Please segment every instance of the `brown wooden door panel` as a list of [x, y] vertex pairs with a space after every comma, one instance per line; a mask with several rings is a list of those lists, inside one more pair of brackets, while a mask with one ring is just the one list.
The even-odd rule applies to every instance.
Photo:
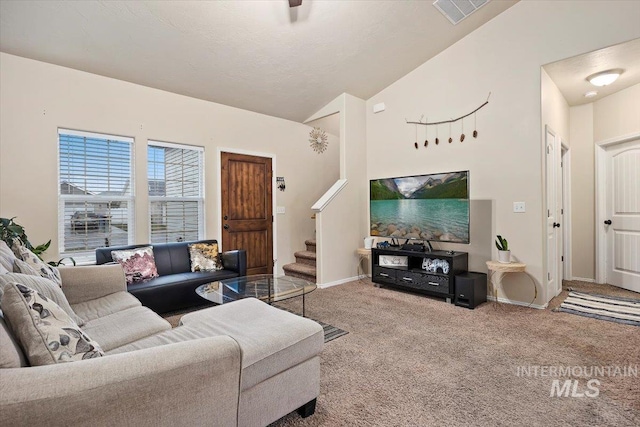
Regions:
[[222, 244], [223, 250], [243, 249], [247, 251], [247, 274], [268, 274], [273, 272], [273, 246], [272, 187], [272, 168], [271, 159], [267, 158], [222, 152], [221, 157], [221, 177], [222, 199], [221, 211], [223, 228], [222, 237]]
[[232, 247], [239, 248], [244, 248], [247, 252], [247, 275], [270, 273], [272, 265], [267, 257], [268, 249], [268, 233], [261, 231], [246, 231], [244, 232], [232, 232], [228, 233], [229, 237], [229, 242]]

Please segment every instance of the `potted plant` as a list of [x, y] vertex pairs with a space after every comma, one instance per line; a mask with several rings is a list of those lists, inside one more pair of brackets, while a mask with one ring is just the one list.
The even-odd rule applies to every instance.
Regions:
[[[28, 249], [41, 259], [42, 259], [42, 253], [48, 249], [51, 243], [51, 240], [43, 244], [34, 247], [29, 240], [23, 226], [22, 226], [14, 222], [15, 217], [11, 218], [0, 218], [0, 240], [3, 240], [10, 248], [13, 244], [14, 240], [18, 240], [20, 242]], [[63, 265], [63, 260], [68, 258], [73, 264], [75, 267], [76, 263], [75, 260], [69, 257], [65, 257], [56, 262], [56, 261], [49, 262], [49, 265], [56, 266]]]
[[508, 241], [500, 235], [497, 235], [497, 238], [495, 242], [496, 246], [498, 250], [498, 261], [502, 263], [510, 263], [510, 251], [508, 247]]

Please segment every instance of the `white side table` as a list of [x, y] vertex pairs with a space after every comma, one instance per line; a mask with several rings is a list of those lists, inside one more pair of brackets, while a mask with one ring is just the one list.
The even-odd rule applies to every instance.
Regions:
[[[517, 273], [524, 272], [526, 275], [526, 264], [518, 262], [504, 263], [496, 261], [487, 261], [486, 264], [489, 271], [489, 279], [492, 287], [492, 291], [496, 303], [498, 300], [498, 287], [502, 287], [502, 278], [505, 273]], [[534, 279], [527, 274], [533, 282], [535, 291], [534, 301], [537, 296], [537, 288]]]
[[357, 270], [358, 268], [357, 274], [359, 278], [363, 276], [370, 276], [370, 274], [366, 274], [364, 273], [370, 269], [371, 261], [371, 249], [358, 248], [356, 252], [359, 256], [359, 260]]

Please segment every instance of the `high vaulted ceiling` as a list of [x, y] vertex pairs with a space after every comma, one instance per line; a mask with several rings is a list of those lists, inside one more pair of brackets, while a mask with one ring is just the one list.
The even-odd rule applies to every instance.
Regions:
[[511, 0], [493, 0], [454, 27], [433, 5], [433, 1], [334, 1], [304, 0], [301, 7], [289, 8], [287, 0], [257, 1], [26, 1], [0, 0], [0, 51], [43, 61], [189, 96], [296, 121], [303, 121], [343, 92], [367, 99], [516, 3]]

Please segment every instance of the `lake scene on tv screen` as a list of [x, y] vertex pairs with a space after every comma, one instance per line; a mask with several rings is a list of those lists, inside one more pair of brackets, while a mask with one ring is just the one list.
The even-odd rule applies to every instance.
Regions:
[[469, 212], [468, 171], [372, 180], [370, 184], [370, 231], [372, 236], [469, 243]]

